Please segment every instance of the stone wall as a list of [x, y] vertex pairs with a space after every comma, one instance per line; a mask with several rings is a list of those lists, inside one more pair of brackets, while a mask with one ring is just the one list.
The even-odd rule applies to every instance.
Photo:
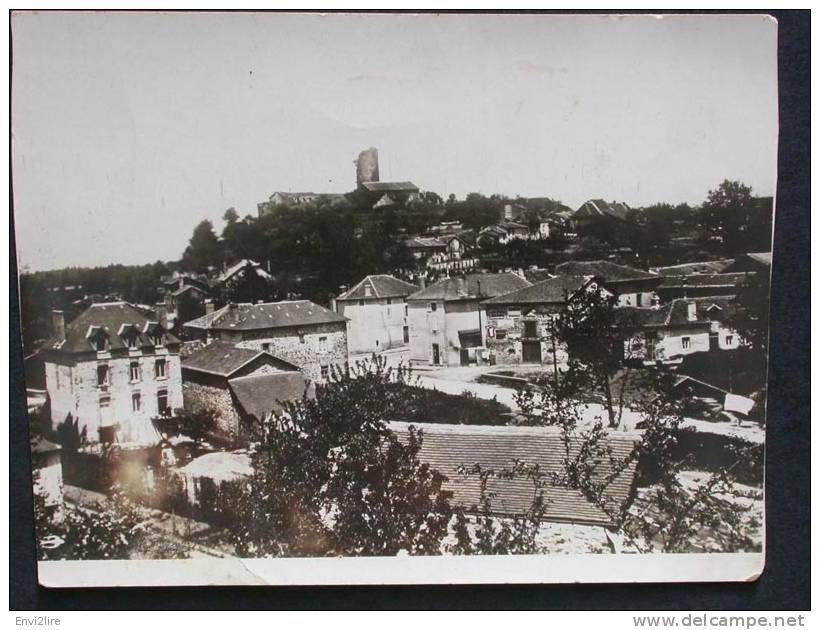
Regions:
[[228, 385], [227, 379], [216, 377], [209, 377], [197, 373], [186, 371], [183, 387], [184, 405], [185, 411], [189, 413], [215, 412], [216, 416], [217, 430], [221, 433], [235, 439], [239, 434], [240, 426], [240, 415]]
[[567, 360], [566, 348], [557, 341], [553, 344], [550, 322], [551, 314], [540, 314], [523, 316], [520, 310], [503, 310], [509, 314], [505, 316], [493, 317], [493, 310], [485, 311], [485, 326], [483, 332], [486, 346], [496, 364], [505, 365], [517, 365], [523, 363], [523, 342], [525, 337], [525, 321], [534, 321], [536, 325], [536, 336], [525, 338], [530, 341], [538, 341], [541, 349], [541, 364], [552, 365], [556, 360], [560, 364], [564, 364]]
[[[334, 365], [343, 368], [349, 359], [346, 322], [331, 323], [254, 331], [242, 331], [240, 340], [231, 339], [237, 346], [259, 350], [265, 350], [265, 344], [269, 344], [267, 351], [279, 358], [295, 365], [310, 379], [316, 381], [322, 381], [322, 366], [329, 368]], [[299, 331], [304, 332], [300, 337]]]

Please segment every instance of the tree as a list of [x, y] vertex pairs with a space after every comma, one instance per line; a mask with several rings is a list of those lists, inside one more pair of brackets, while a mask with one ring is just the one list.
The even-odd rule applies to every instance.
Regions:
[[230, 527], [230, 539], [241, 556], [360, 555], [430, 554], [439, 553], [452, 515], [448, 493], [441, 488], [446, 478], [417, 459], [424, 436], [414, 430], [402, 441], [386, 426], [389, 418], [401, 418], [406, 407], [416, 403], [406, 385], [410, 375], [404, 370], [387, 369], [382, 358], [353, 367], [349, 373], [334, 370], [328, 383], [317, 385], [315, 398], [304, 397], [300, 402], [287, 405], [284, 413], [252, 426], [254, 476], [233, 501], [237, 515]]
[[[590, 286], [566, 302], [561, 314], [556, 320], [554, 329], [557, 339], [565, 345], [570, 356], [576, 360], [575, 369], [588, 371], [590, 380], [602, 395], [610, 426], [615, 427], [620, 424], [629, 373], [628, 365], [624, 368], [624, 360], [629, 358], [633, 345], [628, 334], [630, 320], [635, 316], [630, 311], [616, 309], [617, 297], [596, 286]], [[625, 372], [617, 392], [613, 388], [613, 379], [623, 368]]]
[[183, 255], [182, 263], [186, 268], [200, 272], [207, 272], [209, 267], [218, 266], [222, 261], [222, 254], [219, 242], [215, 233], [212, 222], [208, 220], [203, 220], [195, 227], [188, 246]]
[[741, 338], [744, 345], [762, 357], [764, 362], [768, 352], [768, 341], [770, 294], [770, 286], [769, 279], [766, 274], [758, 273], [747, 274], [738, 292], [734, 307], [726, 324], [737, 331]]
[[721, 240], [729, 254], [735, 254], [746, 251], [768, 250], [771, 244], [772, 224], [772, 206], [770, 198], [756, 198], [752, 196], [752, 189], [738, 181], [725, 180], [715, 189], [709, 191], [706, 201], [702, 205], [699, 215], [701, 226], [707, 234]]

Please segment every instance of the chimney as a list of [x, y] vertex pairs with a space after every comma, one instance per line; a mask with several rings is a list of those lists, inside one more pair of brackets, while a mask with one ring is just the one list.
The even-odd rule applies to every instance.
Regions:
[[426, 276], [422, 275], [418, 278], [419, 283], [419, 287], [422, 289], [426, 288], [427, 284], [427, 280]]
[[65, 340], [65, 325], [64, 314], [62, 310], [52, 310], [52, 326], [54, 335], [60, 340]]
[[693, 302], [687, 302], [687, 317], [688, 321], [696, 321], [697, 317], [696, 304]]
[[155, 312], [157, 321], [162, 328], [167, 328], [167, 308], [164, 302], [158, 302], [155, 306]]
[[214, 312], [214, 305], [213, 300], [209, 299], [205, 299], [205, 313], [206, 315], [211, 314]]
[[502, 219], [506, 221], [507, 221], [511, 220], [513, 215], [512, 206], [511, 204], [505, 204], [503, 210], [503, 214]]

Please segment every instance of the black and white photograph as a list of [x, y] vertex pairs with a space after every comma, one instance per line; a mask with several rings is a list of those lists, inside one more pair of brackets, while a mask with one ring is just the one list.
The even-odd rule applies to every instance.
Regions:
[[12, 14], [11, 154], [14, 224], [39, 580], [53, 587], [290, 584], [407, 584], [755, 580], [765, 568], [765, 465], [770, 287], [778, 155], [777, 21], [766, 15], [373, 14], [24, 11]]

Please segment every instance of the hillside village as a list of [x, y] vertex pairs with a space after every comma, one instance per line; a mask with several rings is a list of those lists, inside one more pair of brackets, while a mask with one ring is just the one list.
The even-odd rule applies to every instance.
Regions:
[[[382, 421], [398, 444], [409, 445], [419, 463], [444, 476], [437, 488], [469, 526], [498, 533], [534, 522], [533, 544], [550, 552], [595, 552], [759, 550], [762, 539], [762, 453], [765, 418], [765, 370], [772, 201], [726, 185], [714, 190], [701, 208], [665, 205], [635, 210], [624, 203], [592, 198], [574, 210], [550, 198], [441, 197], [408, 181], [380, 181], [377, 149], [369, 148], [357, 156], [355, 190], [342, 194], [276, 191], [244, 220], [231, 208], [221, 238], [208, 221], [199, 225], [179, 263], [159, 263], [137, 273], [71, 270], [24, 275], [21, 284], [26, 340], [26, 368], [36, 476], [49, 517], [59, 522], [66, 511], [110, 504], [113, 490], [126, 487], [154, 542], [122, 552], [131, 557], [156, 557], [158, 547], [173, 558], [250, 553], [233, 534], [225, 537], [228, 489], [260, 483], [259, 452], [285, 438], [270, 435], [284, 420], [326, 413], [321, 406], [356, 392], [356, 378], [391, 400], [396, 391], [407, 393]], [[687, 514], [675, 545], [657, 531], [638, 543], [629, 522], [653, 513], [653, 499], [669, 482], [686, 491], [708, 486], [711, 497], [733, 516], [729, 533]], [[678, 468], [673, 481], [647, 473], [655, 454], [642, 451], [656, 420], [651, 404], [668, 399], [680, 417], [671, 425]], [[568, 480], [569, 455], [593, 442], [598, 449], [584, 482]], [[353, 416], [376, 403], [365, 398], [337, 417]], [[522, 465], [538, 465], [540, 474], [506, 472]], [[753, 455], [741, 464], [730, 458], [739, 448]], [[495, 552], [523, 552], [500, 543]]]

